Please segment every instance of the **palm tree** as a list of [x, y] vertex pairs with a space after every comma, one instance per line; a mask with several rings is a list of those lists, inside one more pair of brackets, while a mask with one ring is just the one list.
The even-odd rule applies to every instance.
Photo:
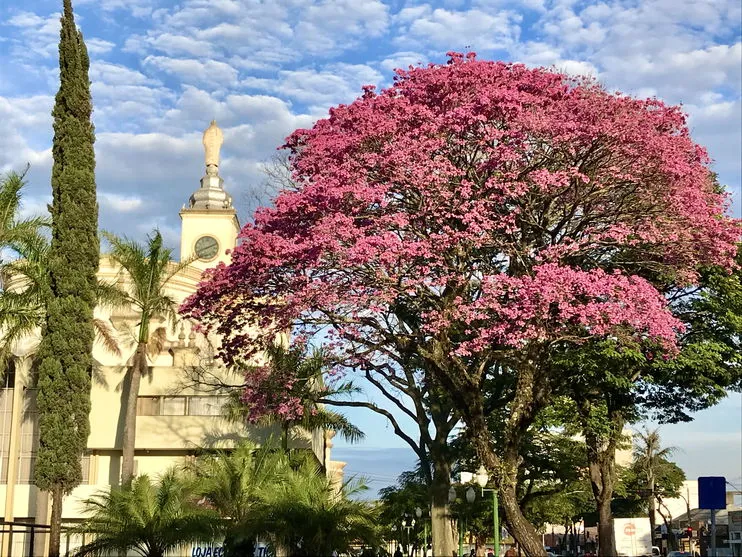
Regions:
[[[27, 219], [19, 219], [17, 214], [20, 208], [22, 189], [25, 185], [22, 174], [10, 173], [0, 181], [0, 257], [4, 249], [11, 254], [11, 259], [0, 261], [0, 355], [0, 370], [4, 370], [7, 362], [17, 341], [43, 327], [46, 314], [46, 302], [49, 291], [48, 262], [50, 247], [49, 238], [43, 233], [50, 223], [47, 218], [38, 217]], [[116, 355], [121, 354], [110, 327], [104, 320], [94, 319], [97, 341], [102, 343], [106, 349]], [[104, 305], [115, 304], [115, 299], [107, 285], [98, 283], [97, 302]]]
[[[22, 190], [25, 185], [23, 175], [12, 172], [0, 178], [0, 330], [2, 334], [0, 341], [0, 373], [4, 370], [12, 349], [17, 340], [34, 330], [45, 315], [38, 310], [41, 306], [39, 302], [40, 290], [34, 286], [48, 283], [39, 272], [37, 264], [45, 258], [48, 250], [48, 241], [42, 234], [42, 230], [49, 225], [48, 219], [39, 217], [27, 219], [19, 219], [22, 197]], [[19, 273], [25, 275], [32, 287], [29, 292], [10, 291], [7, 284]], [[1, 259], [6, 254], [11, 256], [10, 260]]]
[[364, 482], [353, 479], [347, 481], [338, 487], [323, 474], [319, 466], [307, 458], [301, 465], [286, 472], [279, 483], [264, 495], [263, 501], [256, 505], [255, 510], [248, 518], [249, 529], [268, 537], [275, 546], [286, 548], [290, 557], [329, 556], [335, 551], [342, 553], [359, 543], [374, 546], [378, 544], [378, 513], [369, 502], [354, 498], [366, 489]]
[[48, 218], [36, 217], [24, 219], [18, 218], [22, 202], [22, 191], [25, 186], [24, 176], [25, 172], [21, 174], [10, 172], [4, 176], [0, 176], [0, 251], [6, 249], [15, 250], [17, 246], [29, 241], [35, 240], [42, 228], [50, 226]]
[[665, 467], [669, 465], [668, 458], [674, 451], [674, 447], [662, 448], [659, 428], [651, 431], [645, 427], [644, 431], [637, 432], [638, 441], [635, 445], [633, 454], [635, 467], [646, 478], [648, 514], [653, 538], [655, 530], [655, 514], [656, 484]]
[[[325, 353], [320, 348], [309, 352], [304, 345], [292, 345], [289, 349], [279, 343], [266, 348], [265, 355], [276, 377], [285, 377], [296, 378], [291, 391], [301, 400], [302, 410], [300, 419], [286, 419], [276, 413], [265, 414], [259, 421], [265, 425], [279, 424], [282, 432], [282, 447], [286, 452], [288, 448], [289, 433], [296, 428], [306, 431], [323, 430], [332, 430], [351, 443], [358, 442], [364, 438], [364, 433], [347, 419], [344, 415], [326, 408], [319, 401], [333, 396], [353, 393], [356, 389], [350, 382], [333, 389], [323, 386], [323, 375], [329, 363]], [[234, 421], [243, 422], [248, 420], [253, 410], [250, 406], [242, 403], [240, 391], [233, 391], [224, 410], [227, 418]], [[252, 372], [249, 367], [246, 374]]]
[[217, 513], [197, 504], [197, 495], [192, 481], [170, 470], [153, 483], [147, 475], [138, 476], [128, 486], [114, 487], [109, 491], [102, 491], [83, 502], [88, 519], [77, 528], [80, 533], [93, 533], [94, 540], [82, 546], [77, 552], [77, 556], [96, 555], [108, 555], [112, 552], [126, 552], [132, 550], [143, 557], [163, 557], [168, 551], [184, 548], [187, 543], [214, 540], [219, 536], [221, 521]]
[[166, 287], [172, 278], [190, 264], [191, 260], [172, 263], [172, 250], [164, 247], [161, 233], [156, 229], [147, 239], [146, 245], [142, 246], [134, 241], [104, 233], [111, 247], [108, 256], [113, 263], [120, 266], [121, 279], [118, 283], [120, 296], [119, 303], [133, 307], [139, 315], [135, 333], [136, 348], [131, 365], [127, 372], [127, 388], [122, 454], [122, 481], [125, 485], [132, 480], [133, 476], [136, 429], [136, 409], [141, 377], [148, 371], [148, 355], [159, 353], [165, 338], [165, 329], [160, 327], [151, 332], [152, 319], [165, 318], [174, 330], [178, 320], [176, 300], [166, 293]]
[[256, 539], [262, 538], [270, 541], [274, 546], [287, 549], [290, 556], [330, 556], [334, 550], [341, 552], [358, 542], [372, 544], [377, 542], [377, 513], [369, 503], [351, 499], [367, 488], [360, 482], [351, 480], [338, 487], [326, 477], [318, 463], [310, 453], [294, 453], [290, 455], [279, 449], [270, 440], [260, 447], [248, 442], [243, 443], [230, 452], [224, 451], [203, 455], [189, 466], [198, 488], [202, 503], [218, 512], [225, 521], [225, 557], [234, 557], [253, 554]]
[[248, 520], [264, 497], [268, 493], [280, 482], [290, 465], [287, 455], [282, 451], [276, 451], [271, 442], [260, 447], [245, 441], [230, 452], [224, 451], [202, 455], [189, 469], [195, 479], [202, 501], [225, 518], [225, 557], [236, 557], [253, 554], [257, 533], [248, 527]]

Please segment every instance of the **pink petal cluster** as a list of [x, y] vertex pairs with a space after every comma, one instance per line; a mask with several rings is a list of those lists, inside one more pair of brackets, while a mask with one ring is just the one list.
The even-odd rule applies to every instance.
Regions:
[[[692, 284], [700, 265], [713, 264], [731, 268], [740, 232], [739, 222], [725, 216], [728, 200], [716, 187], [705, 150], [692, 141], [682, 110], [655, 99], [643, 100], [608, 92], [589, 80], [573, 79], [553, 72], [452, 54], [449, 64], [398, 70], [394, 86], [377, 94], [369, 87], [354, 104], [337, 106], [311, 129], [299, 129], [287, 139], [297, 190], [280, 193], [273, 208], [261, 208], [241, 233], [241, 244], [232, 252], [232, 264], [212, 270], [182, 311], [223, 335], [222, 357], [229, 363], [258, 349], [278, 332], [300, 324], [307, 335], [332, 329], [336, 348], [361, 363], [398, 353], [407, 341], [446, 337], [453, 345], [451, 357], [475, 358], [495, 346], [517, 352], [533, 342], [575, 341], [610, 335], [661, 343], [671, 351], [679, 328], [662, 295], [668, 290]], [[264, 333], [257, 340], [243, 332], [257, 321]], [[291, 412], [291, 403], [284, 401], [280, 411]]]
[[304, 415], [305, 410], [301, 395], [297, 392], [295, 378], [282, 375], [274, 366], [250, 367], [245, 376], [245, 386], [241, 395], [241, 402], [245, 404], [247, 411], [247, 420], [251, 423], [256, 423], [266, 416], [273, 416], [284, 422], [298, 421]]

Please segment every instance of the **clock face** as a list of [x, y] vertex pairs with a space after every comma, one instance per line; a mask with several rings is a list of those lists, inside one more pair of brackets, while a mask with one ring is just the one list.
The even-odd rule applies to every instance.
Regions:
[[195, 246], [195, 253], [198, 258], [202, 260], [209, 260], [215, 258], [219, 249], [219, 244], [216, 238], [206, 235], [208, 236], [203, 236], [196, 241]]

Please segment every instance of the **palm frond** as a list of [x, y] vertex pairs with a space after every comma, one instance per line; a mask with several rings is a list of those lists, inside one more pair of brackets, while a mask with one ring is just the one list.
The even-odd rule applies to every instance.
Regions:
[[332, 430], [339, 434], [342, 438], [351, 443], [355, 443], [359, 442], [365, 438], [364, 432], [350, 422], [346, 416], [340, 413], [320, 407], [312, 409], [312, 412], [305, 414], [299, 425], [310, 431], [317, 429], [323, 429]]
[[207, 539], [214, 539], [222, 529], [222, 520], [214, 511], [198, 506], [193, 484], [189, 479], [171, 469], [165, 473], [154, 483], [147, 475], [136, 477], [128, 487], [114, 487], [109, 491], [101, 491], [83, 502], [87, 519], [74, 531], [94, 534], [94, 539], [79, 549], [75, 555], [98, 555], [121, 551], [134, 551], [141, 555], [164, 554], [169, 551], [184, 548], [186, 544]]
[[121, 352], [116, 335], [110, 323], [98, 318], [94, 318], [93, 323], [96, 333], [96, 341], [101, 343], [106, 350], [117, 357], [121, 357]]
[[149, 337], [147, 345], [147, 352], [150, 357], [160, 354], [164, 348], [167, 338], [167, 330], [163, 327], [158, 327]]
[[118, 283], [111, 283], [99, 280], [96, 285], [96, 299], [99, 306], [111, 309], [127, 308], [132, 302], [126, 291], [122, 289]]

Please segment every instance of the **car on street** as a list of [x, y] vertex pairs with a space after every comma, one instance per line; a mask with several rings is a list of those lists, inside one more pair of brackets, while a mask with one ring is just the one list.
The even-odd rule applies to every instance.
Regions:
[[667, 554], [667, 557], [693, 557], [692, 553], [683, 551], [672, 551]]

